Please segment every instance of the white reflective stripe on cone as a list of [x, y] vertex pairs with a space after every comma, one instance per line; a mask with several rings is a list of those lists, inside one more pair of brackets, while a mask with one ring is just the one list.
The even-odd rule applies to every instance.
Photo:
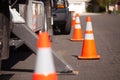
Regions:
[[75, 24], [75, 29], [80, 29], [81, 27], [81, 25], [79, 24]]
[[91, 22], [87, 22], [86, 27], [87, 25], [86, 30], [87, 31], [92, 31], [92, 23]]
[[78, 17], [76, 17], [76, 22], [74, 23], [80, 23], [80, 18]]
[[38, 48], [37, 56], [35, 69], [35, 73], [43, 74], [47, 75], [51, 73], [55, 72], [54, 64], [53, 59], [51, 48], [40, 48], [39, 50]]
[[94, 40], [94, 35], [92, 34], [85, 34], [85, 40]]

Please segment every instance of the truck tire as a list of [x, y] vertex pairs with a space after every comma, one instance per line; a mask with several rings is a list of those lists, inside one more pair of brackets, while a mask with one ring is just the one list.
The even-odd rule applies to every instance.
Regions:
[[3, 59], [7, 59], [9, 56], [9, 40], [10, 26], [9, 28], [10, 18], [9, 7], [8, 0], [0, 0], [0, 65], [1, 63], [1, 62]]
[[68, 15], [65, 25], [64, 23], [62, 26], [61, 32], [66, 35], [69, 35], [71, 31], [71, 22], [72, 24], [71, 12], [69, 12]]

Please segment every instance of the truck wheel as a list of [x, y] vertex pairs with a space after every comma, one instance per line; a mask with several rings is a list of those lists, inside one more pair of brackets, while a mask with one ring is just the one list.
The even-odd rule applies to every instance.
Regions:
[[68, 15], [68, 17], [65, 24], [63, 25], [62, 26], [61, 32], [64, 34], [68, 35], [69, 33], [70, 35], [71, 29], [71, 23], [72, 21], [71, 16], [71, 12], [69, 12]]
[[9, 38], [10, 26], [9, 28], [10, 18], [9, 7], [8, 0], [0, 0], [0, 62], [1, 64], [1, 60], [6, 59], [9, 57]]

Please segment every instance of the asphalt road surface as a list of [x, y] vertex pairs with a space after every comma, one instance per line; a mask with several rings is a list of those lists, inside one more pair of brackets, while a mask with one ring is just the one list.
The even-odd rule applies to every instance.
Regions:
[[[81, 55], [82, 43], [84, 42], [74, 42], [70, 41], [71, 37], [73, 33], [73, 29], [70, 35], [58, 35], [54, 36], [54, 39], [52, 43], [52, 50], [54, 50], [54, 52], [62, 57], [68, 64], [72, 66], [73, 69], [79, 72], [80, 73], [76, 75], [72, 74], [58, 74], [58, 80], [120, 80], [120, 16], [118, 15], [111, 15], [103, 14], [101, 15], [90, 15], [92, 19], [92, 25], [94, 33], [95, 43], [96, 41], [97, 52], [101, 57], [100, 59], [96, 60], [79, 60], [78, 61], [77, 56]], [[31, 50], [24, 46], [23, 46], [16, 50], [12, 50], [11, 53], [10, 58], [3, 63], [2, 66], [2, 75], [0, 76], [0, 80], [32, 80], [32, 75], [34, 70], [35, 58], [36, 56]], [[84, 37], [84, 33], [86, 26], [86, 16], [88, 15], [81, 15], [80, 17], [83, 34]]]

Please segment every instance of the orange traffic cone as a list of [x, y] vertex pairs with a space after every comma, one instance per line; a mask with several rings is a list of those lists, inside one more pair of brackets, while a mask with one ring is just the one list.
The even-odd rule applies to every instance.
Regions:
[[41, 32], [41, 34], [40, 32], [38, 36], [37, 49], [38, 47], [36, 61], [35, 70], [33, 76], [33, 80], [57, 80], [57, 73], [55, 71], [53, 59], [52, 54], [51, 45], [48, 33], [46, 32]]
[[70, 40], [75, 41], [79, 41], [83, 40], [82, 33], [81, 25], [80, 22], [80, 18], [79, 14], [76, 14], [76, 20], [74, 29], [72, 39]]
[[75, 10], [72, 15], [72, 29], [75, 25], [75, 16], [76, 18]]
[[99, 59], [100, 57], [101, 56], [97, 55], [96, 47], [95, 43], [94, 38], [92, 27], [91, 18], [89, 15], [87, 18], [87, 22], [85, 34], [85, 40], [83, 41], [82, 54], [81, 56], [78, 56], [78, 59]]

